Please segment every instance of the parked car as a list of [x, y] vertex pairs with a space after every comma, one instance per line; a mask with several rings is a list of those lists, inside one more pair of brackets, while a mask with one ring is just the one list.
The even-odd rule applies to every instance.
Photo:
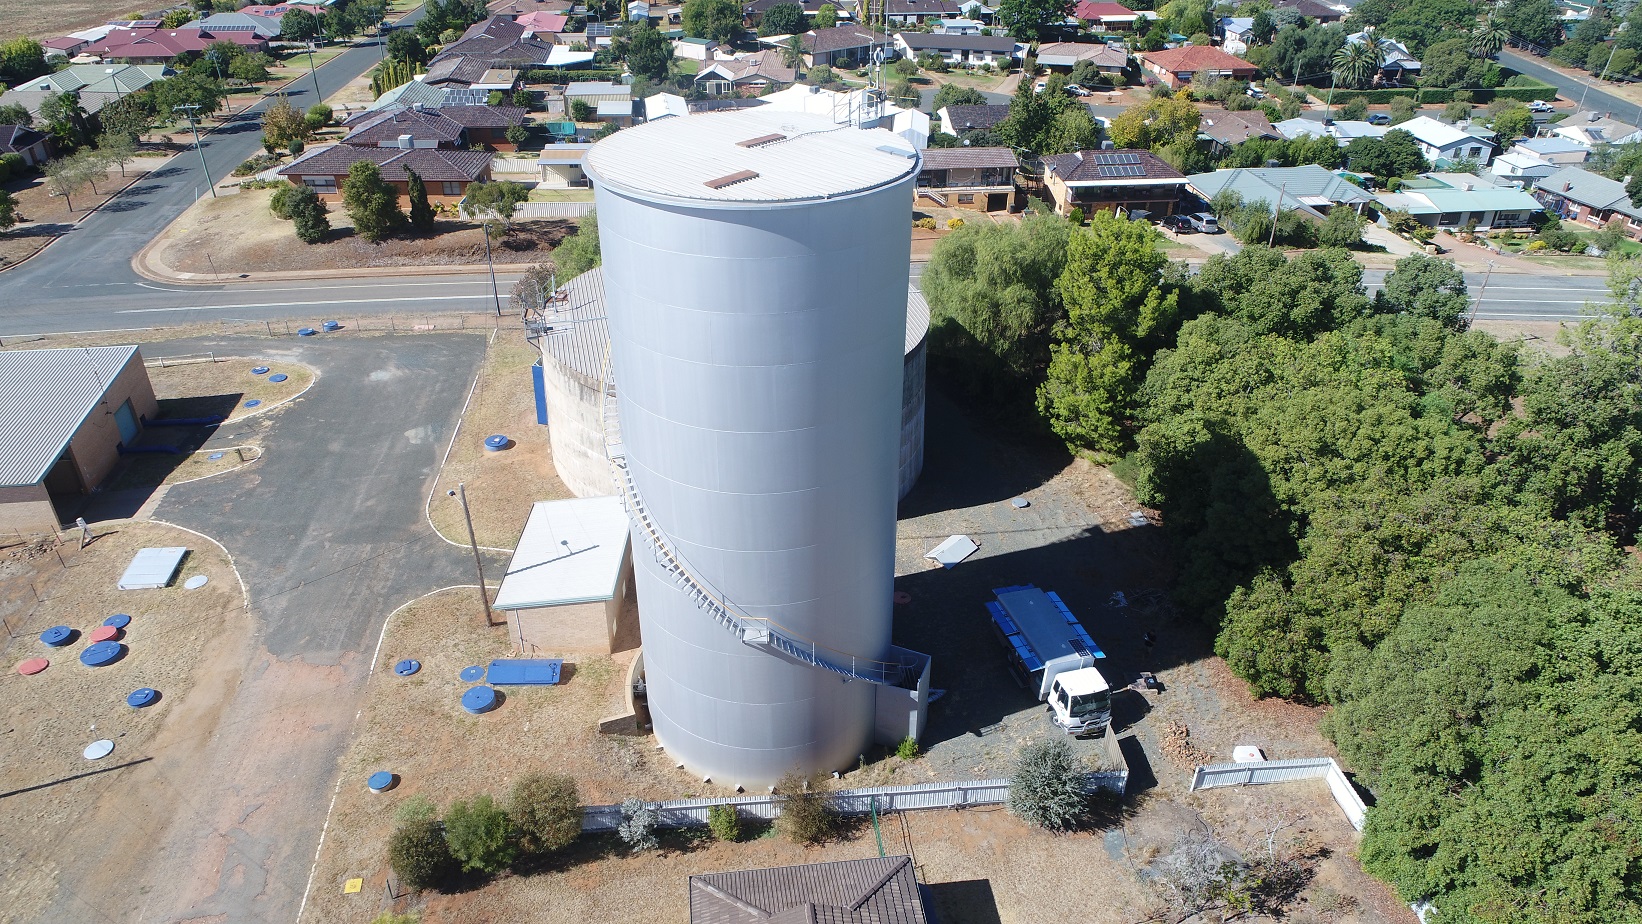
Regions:
[[1267, 94], [1260, 88], [1256, 86], [1250, 85], [1245, 92], [1248, 97], [1258, 100], [1265, 98]]
[[1196, 230], [1188, 216], [1182, 215], [1171, 215], [1163, 217], [1159, 225], [1163, 230], [1170, 231], [1180, 234], [1192, 233]]
[[1034, 93], [1043, 93], [1047, 86], [1047, 80], [1039, 80], [1034, 83], [1033, 89]]
[[1195, 230], [1207, 234], [1218, 234], [1221, 230], [1213, 213], [1201, 212], [1189, 215], [1189, 222]]
[[1065, 88], [1068, 93], [1077, 97], [1088, 97], [1092, 95], [1092, 92], [1083, 86], [1076, 84], [1068, 84]]
[[1528, 108], [1531, 112], [1543, 114], [1553, 112], [1554, 108], [1551, 103], [1540, 100], [1535, 100], [1528, 103]]
[[1367, 118], [1368, 123], [1372, 125], [1381, 126], [1389, 125], [1391, 121], [1390, 116], [1385, 113], [1372, 113]]

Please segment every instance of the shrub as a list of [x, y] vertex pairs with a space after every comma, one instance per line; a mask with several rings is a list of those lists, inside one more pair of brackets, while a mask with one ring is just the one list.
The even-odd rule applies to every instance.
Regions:
[[371, 924], [419, 924], [420, 917], [416, 913], [398, 914], [391, 911], [385, 911], [371, 921]]
[[1544, 240], [1533, 240], [1525, 247], [1525, 251], [1532, 252], [1539, 252], [1548, 248]]
[[581, 833], [582, 809], [578, 790], [574, 778], [556, 774], [529, 774], [518, 779], [511, 790], [508, 807], [508, 814], [526, 849], [535, 852], [557, 851], [571, 844]]
[[1085, 787], [1085, 768], [1064, 738], [1058, 737], [1026, 745], [1019, 754], [1010, 784], [1007, 803], [1009, 811], [1030, 824], [1051, 830], [1065, 830], [1075, 826], [1087, 812], [1089, 800]]
[[270, 200], [270, 210], [275, 217], [284, 220], [291, 220], [289, 208], [292, 197], [296, 190], [294, 185], [287, 184], [281, 188], [276, 190]]
[[739, 814], [734, 805], [712, 805], [708, 811], [708, 826], [715, 839], [726, 842], [734, 842], [740, 839], [740, 825]]
[[525, 144], [529, 140], [530, 132], [526, 126], [521, 124], [510, 126], [505, 130], [504, 136], [508, 142], [516, 146]]
[[456, 872], [456, 864], [440, 824], [435, 819], [427, 818], [403, 823], [397, 827], [390, 838], [389, 849], [389, 864], [395, 874], [408, 887], [419, 890], [438, 887], [450, 878]]
[[964, 220], [961, 218], [951, 218], [946, 223], [946, 228], [949, 230], [956, 230], [964, 226]]
[[895, 753], [897, 757], [903, 760], [911, 760], [915, 759], [919, 756], [920, 750], [917, 740], [913, 737], [909, 735], [897, 744]]
[[659, 812], [653, 804], [642, 800], [629, 798], [620, 804], [621, 820], [617, 830], [618, 835], [634, 853], [655, 849], [659, 843], [655, 830], [659, 817]]
[[1085, 214], [1081, 207], [1073, 207], [1068, 214], [1068, 219], [1070, 223], [1081, 226], [1085, 220]]
[[807, 777], [795, 770], [788, 773], [778, 782], [776, 800], [779, 812], [775, 825], [777, 832], [796, 844], [805, 845], [816, 844], [826, 839], [832, 832], [834, 825], [834, 815], [826, 795], [810, 782]]
[[1367, 111], [1367, 102], [1360, 98], [1349, 101], [1339, 107], [1339, 117], [1344, 120], [1357, 121], [1365, 118]]
[[446, 840], [452, 855], [461, 862], [464, 871], [499, 872], [511, 863], [516, 854], [513, 828], [508, 816], [489, 795], [480, 795], [470, 802], [458, 800], [451, 805], [444, 820]]
[[329, 106], [321, 103], [309, 107], [304, 116], [304, 120], [308, 127], [316, 130], [330, 123], [334, 116], [334, 110]]
[[240, 177], [249, 176], [260, 172], [280, 162], [278, 157], [269, 153], [255, 155], [239, 164], [232, 172], [233, 176]]
[[0, 154], [0, 166], [7, 170], [10, 177], [18, 177], [24, 175], [28, 170], [29, 166], [20, 154], [13, 152]]
[[937, 226], [934, 218], [928, 217], [916, 219], [912, 224], [916, 228], [927, 230], [934, 230]]
[[328, 208], [311, 187], [294, 185], [286, 200], [286, 208], [294, 225], [294, 231], [299, 240], [309, 245], [323, 241], [331, 229], [328, 217]]
[[437, 819], [437, 806], [426, 796], [418, 794], [406, 799], [395, 812], [395, 822], [401, 825], [418, 821]]
[[591, 122], [595, 118], [596, 112], [592, 106], [583, 100], [577, 99], [571, 101], [570, 108], [570, 114], [573, 121], [580, 123]]

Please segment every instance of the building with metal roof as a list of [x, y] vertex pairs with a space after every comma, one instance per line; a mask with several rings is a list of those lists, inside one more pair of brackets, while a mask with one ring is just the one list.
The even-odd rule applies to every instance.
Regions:
[[70, 517], [74, 499], [98, 487], [119, 462], [121, 447], [133, 444], [146, 421], [157, 415], [157, 401], [139, 352], [135, 346], [0, 351], [0, 393], [7, 397], [0, 405], [0, 532], [49, 533]]
[[830, 924], [926, 924], [931, 918], [926, 910], [910, 857], [889, 856], [690, 876], [689, 884], [690, 924], [764, 924], [768, 922], [826, 922]]
[[569, 651], [614, 652], [637, 646], [637, 628], [627, 516], [619, 497], [613, 495], [535, 502], [492, 606], [507, 613], [512, 640], [525, 655]]
[[1269, 205], [1281, 202], [1284, 209], [1307, 211], [1319, 217], [1335, 205], [1343, 205], [1360, 213], [1364, 205], [1374, 201], [1374, 195], [1317, 164], [1285, 168], [1243, 168], [1220, 170], [1188, 176], [1188, 189], [1204, 200], [1211, 201], [1223, 192], [1235, 192], [1245, 203], [1264, 202]]
[[1621, 222], [1626, 234], [1634, 239], [1642, 236], [1642, 210], [1634, 205], [1623, 183], [1574, 166], [1565, 166], [1533, 183], [1533, 197], [1560, 219], [1576, 221], [1588, 226], [1603, 227], [1616, 220]]
[[1428, 226], [1449, 229], [1470, 228], [1483, 231], [1498, 228], [1528, 227], [1534, 214], [1543, 210], [1543, 204], [1533, 196], [1514, 187], [1496, 186], [1486, 177], [1463, 174], [1427, 174], [1420, 177], [1407, 179], [1396, 193], [1382, 192], [1375, 196], [1382, 209], [1404, 210]]
[[1005, 147], [955, 147], [926, 150], [917, 185], [917, 195], [943, 207], [953, 207], [983, 211], [1003, 211], [1011, 206], [1015, 192], [1014, 179], [1019, 167], [1018, 157], [1013, 149]]

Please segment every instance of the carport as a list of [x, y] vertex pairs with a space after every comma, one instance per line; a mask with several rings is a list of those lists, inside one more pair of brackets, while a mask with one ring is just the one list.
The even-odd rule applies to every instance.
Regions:
[[156, 398], [137, 346], [0, 351], [0, 393], [7, 397], [0, 405], [0, 532], [24, 535], [55, 532], [63, 521], [62, 504], [94, 490], [116, 468], [122, 448], [134, 442], [144, 424], [158, 413]]

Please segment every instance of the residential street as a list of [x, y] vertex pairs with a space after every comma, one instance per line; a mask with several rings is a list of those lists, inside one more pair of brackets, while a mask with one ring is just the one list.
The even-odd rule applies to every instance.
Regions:
[[1523, 74], [1549, 83], [1556, 87], [1562, 97], [1578, 104], [1583, 100], [1585, 109], [1612, 113], [1614, 118], [1634, 124], [1642, 120], [1642, 106], [1602, 90], [1599, 85], [1589, 85], [1566, 75], [1530, 55], [1506, 47], [1498, 54], [1501, 63]]

